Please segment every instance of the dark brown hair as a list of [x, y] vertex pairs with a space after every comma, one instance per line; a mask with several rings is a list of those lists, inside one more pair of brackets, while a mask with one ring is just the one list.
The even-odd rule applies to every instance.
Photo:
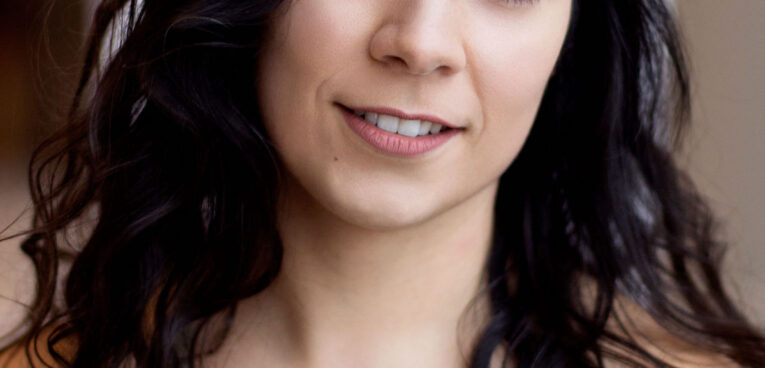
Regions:
[[[37, 293], [18, 343], [36, 341], [46, 328], [56, 327], [47, 339], [49, 349], [62, 365], [73, 367], [117, 367], [130, 360], [140, 367], [193, 366], [200, 331], [215, 315], [233, 316], [237, 301], [264, 290], [280, 270], [282, 250], [275, 224], [275, 203], [281, 183], [281, 166], [257, 111], [254, 66], [270, 20], [289, 4], [280, 0], [145, 0], [139, 8], [134, 0], [102, 0], [96, 14], [79, 86], [67, 124], [38, 148], [30, 165], [30, 181], [35, 207], [34, 225], [21, 246], [37, 267]], [[492, 352], [502, 345], [516, 367], [602, 367], [606, 357], [639, 365], [666, 365], [626, 335], [605, 328], [610, 317], [625, 322], [614, 302], [619, 294], [639, 306], [671, 334], [747, 366], [765, 366], [765, 341], [728, 298], [717, 272], [724, 245], [714, 235], [715, 220], [688, 178], [672, 159], [689, 118], [689, 81], [679, 36], [671, 13], [663, 0], [574, 0], [570, 29], [527, 142], [499, 183], [493, 244], [487, 269], [492, 316], [469, 360], [472, 368], [487, 368]], [[97, 62], [109, 28], [125, 14], [124, 41], [103, 66]], [[68, 245], [63, 236], [91, 209], [97, 218], [85, 239]], [[71, 267], [64, 281], [62, 305], [54, 304], [59, 266], [70, 255]], [[73, 338], [78, 347], [71, 359], [55, 354], [54, 343]], [[594, 295], [584, 293], [585, 280], [595, 282]]]

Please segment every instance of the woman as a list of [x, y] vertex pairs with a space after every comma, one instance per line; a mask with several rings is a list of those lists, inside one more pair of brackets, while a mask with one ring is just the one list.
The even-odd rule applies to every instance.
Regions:
[[[765, 341], [728, 298], [717, 271], [722, 247], [712, 230], [713, 217], [671, 155], [688, 120], [688, 78], [672, 15], [662, 0], [510, 0], [300, 1], [104, 0], [98, 8], [81, 81], [67, 126], [40, 147], [31, 164], [36, 220], [22, 246], [37, 267], [38, 292], [21, 337], [4, 349], [11, 366], [50, 364], [75, 367], [168, 367], [208, 365], [214, 367], [468, 367], [765, 366]], [[127, 14], [123, 41], [102, 67], [98, 62], [105, 36]], [[59, 262], [72, 259], [64, 284], [64, 303], [53, 303]], [[86, 229], [83, 240], [62, 240], [72, 229]]]

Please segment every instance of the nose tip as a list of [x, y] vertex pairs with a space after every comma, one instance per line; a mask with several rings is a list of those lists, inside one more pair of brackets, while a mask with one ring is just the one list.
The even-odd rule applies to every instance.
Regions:
[[398, 65], [403, 69], [407, 70], [408, 74], [419, 75], [425, 75], [430, 74], [438, 70], [450, 71], [452, 68], [444, 62], [438, 61], [430, 61], [424, 58], [416, 56], [403, 57], [392, 55], [385, 55], [383, 58], [386, 63], [392, 65]]
[[[382, 25], [373, 36], [370, 46], [370, 52], [372, 57], [382, 63], [391, 67], [399, 68], [412, 75], [425, 75], [440, 71], [447, 73], [455, 73], [463, 67], [465, 62], [465, 57], [460, 36], [455, 30], [454, 20], [449, 18], [450, 12], [444, 6], [437, 7], [422, 7], [418, 10], [404, 9], [397, 10], [402, 15], [393, 17], [391, 21]], [[440, 4], [448, 4], [447, 1]]]

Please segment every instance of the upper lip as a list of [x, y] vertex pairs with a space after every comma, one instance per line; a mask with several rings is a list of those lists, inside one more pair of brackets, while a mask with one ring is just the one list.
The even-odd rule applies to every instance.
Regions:
[[451, 123], [450, 123], [443, 119], [433, 115], [416, 113], [407, 113], [395, 108], [389, 107], [371, 107], [365, 106], [357, 107], [341, 105], [341, 106], [354, 111], [372, 112], [373, 113], [388, 115], [396, 117], [400, 119], [409, 120], [422, 120], [443, 125], [444, 126], [455, 129], [464, 129]]

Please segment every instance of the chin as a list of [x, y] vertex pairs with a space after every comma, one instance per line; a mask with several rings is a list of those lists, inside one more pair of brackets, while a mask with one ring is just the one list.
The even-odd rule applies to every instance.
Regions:
[[416, 225], [436, 216], [439, 211], [436, 205], [424, 198], [413, 200], [407, 197], [392, 198], [387, 196], [377, 196], [373, 199], [367, 197], [357, 201], [349, 201], [347, 197], [337, 201], [327, 209], [343, 221], [353, 225], [370, 230], [382, 231], [399, 229]]

